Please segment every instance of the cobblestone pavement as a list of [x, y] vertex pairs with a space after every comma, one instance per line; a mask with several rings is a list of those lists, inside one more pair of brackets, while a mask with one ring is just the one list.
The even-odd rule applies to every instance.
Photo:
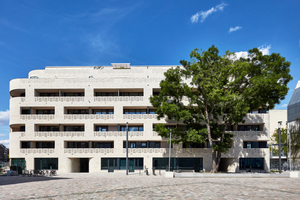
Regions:
[[124, 174], [117, 173], [109, 174], [105, 173], [87, 174], [64, 174], [53, 178], [49, 177], [24, 177], [20, 176], [16, 177], [0, 177], [0, 199], [187, 199], [281, 199], [300, 199], [300, 178], [296, 179], [288, 178], [166, 178], [163, 176], [150, 176], [134, 174], [126, 176], [124, 171]]

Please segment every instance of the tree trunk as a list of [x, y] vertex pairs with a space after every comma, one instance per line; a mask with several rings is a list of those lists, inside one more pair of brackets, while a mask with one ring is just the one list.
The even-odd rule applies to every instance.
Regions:
[[218, 172], [220, 161], [221, 157], [221, 153], [217, 151], [214, 151], [213, 149], [212, 156], [212, 167], [211, 172], [214, 173]]

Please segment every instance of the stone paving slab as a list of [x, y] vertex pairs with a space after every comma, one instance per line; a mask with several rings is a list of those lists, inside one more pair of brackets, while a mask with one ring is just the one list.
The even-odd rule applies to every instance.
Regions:
[[300, 199], [300, 179], [282, 178], [187, 178], [165, 178], [164, 175], [160, 176], [131, 174], [126, 176], [124, 171], [124, 175], [120, 173], [116, 174], [97, 173], [87, 174], [64, 174], [54, 177], [24, 177], [20, 176], [16, 177], [0, 177], [0, 199], [290, 199]]
[[290, 173], [288, 172], [286, 172], [281, 174], [277, 173], [214, 173], [174, 173], [174, 177], [177, 178], [290, 178]]

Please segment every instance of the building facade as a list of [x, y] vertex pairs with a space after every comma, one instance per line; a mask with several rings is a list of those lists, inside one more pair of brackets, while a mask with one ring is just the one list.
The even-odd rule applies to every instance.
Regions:
[[7, 162], [7, 149], [5, 145], [1, 144], [0, 145], [0, 162]]
[[[126, 136], [126, 122], [129, 126], [129, 165], [131, 170], [154, 169], [165, 170], [168, 166], [169, 147], [167, 138], [163, 138], [153, 131], [156, 124], [163, 123], [170, 127], [184, 125], [177, 122], [164, 119], [157, 120], [155, 110], [149, 101], [149, 97], [159, 92], [159, 83], [164, 78], [164, 74], [171, 66], [131, 66], [127, 63], [113, 64], [112, 66], [102, 67], [47, 67], [43, 70], [37, 70], [31, 71], [27, 79], [15, 79], [10, 82], [10, 156], [12, 163], [22, 163], [28, 169], [58, 169], [58, 173], [85, 172], [105, 172], [109, 169], [120, 170], [126, 169], [126, 148], [125, 144]], [[277, 127], [279, 111], [273, 110], [266, 112], [259, 110], [247, 115], [244, 123], [233, 126], [231, 130], [235, 137], [232, 148], [226, 153], [222, 155], [220, 170], [235, 172], [250, 169], [269, 171], [270, 167], [270, 152], [267, 144], [270, 139], [270, 135]], [[171, 150], [171, 169], [192, 169], [196, 171], [210, 171], [212, 163], [211, 149], [207, 143], [198, 145], [173, 144]]]

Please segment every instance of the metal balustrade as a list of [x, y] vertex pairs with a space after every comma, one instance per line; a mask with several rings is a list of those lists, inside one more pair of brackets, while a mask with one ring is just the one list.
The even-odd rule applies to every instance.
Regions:
[[78, 97], [80, 96], [72, 97], [60, 97], [56, 96], [58, 97], [35, 97], [35, 102], [82, 102], [84, 101], [84, 97]]
[[64, 153], [73, 154], [77, 154], [94, 153], [114, 153], [114, 149], [112, 148], [64, 148]]
[[[104, 137], [119, 136], [126, 136], [126, 132], [124, 131], [95, 131], [94, 134], [94, 136], [100, 137]], [[128, 134], [129, 137], [136, 136], [143, 136], [144, 131], [129, 131]]]
[[96, 96], [98, 97], [94, 97], [94, 101], [101, 102], [107, 102], [124, 101], [143, 101], [144, 99], [144, 97], [142, 96]]
[[76, 120], [93, 119], [114, 119], [114, 114], [65, 114], [64, 117], [64, 119], [69, 120]]
[[123, 119], [157, 119], [157, 114], [123, 114]]
[[20, 149], [20, 153], [23, 154], [51, 154], [55, 153], [55, 149], [53, 148], [50, 149], [46, 148], [30, 148], [26, 149]]
[[55, 132], [55, 131], [53, 132], [35, 132], [35, 137], [84, 137], [84, 132], [74, 131], [68, 131], [62, 132], [64, 131], [59, 132]]
[[39, 115], [35, 114], [21, 114], [20, 117], [21, 120], [51, 120], [55, 119], [55, 115], [53, 114], [37, 114]]

